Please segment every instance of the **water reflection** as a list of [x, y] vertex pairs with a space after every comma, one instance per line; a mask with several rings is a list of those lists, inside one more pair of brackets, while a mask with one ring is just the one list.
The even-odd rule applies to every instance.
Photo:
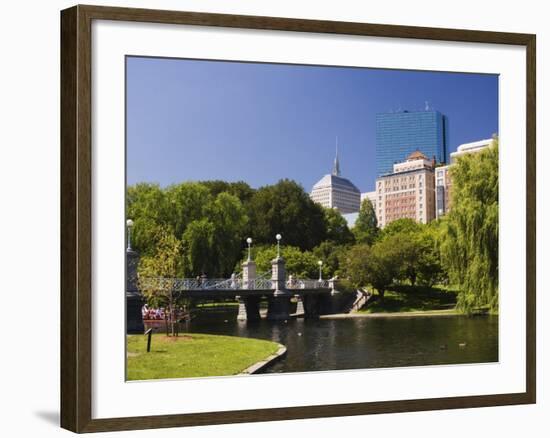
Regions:
[[235, 309], [221, 311], [210, 309], [196, 315], [185, 331], [193, 332], [248, 337], [272, 340], [287, 346], [287, 357], [271, 367], [265, 372], [291, 372], [348, 369], [447, 364], [482, 363], [498, 361], [498, 317], [433, 316], [428, 317], [322, 319], [316, 320], [290, 319], [285, 322], [272, 322], [265, 320], [250, 322], [237, 321]]

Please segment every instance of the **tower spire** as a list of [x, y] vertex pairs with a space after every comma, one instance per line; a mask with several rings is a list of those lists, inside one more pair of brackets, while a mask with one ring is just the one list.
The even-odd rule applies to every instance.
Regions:
[[336, 176], [340, 176], [341, 175], [339, 162], [338, 153], [338, 137], [336, 137], [336, 152], [333, 166], [332, 175]]

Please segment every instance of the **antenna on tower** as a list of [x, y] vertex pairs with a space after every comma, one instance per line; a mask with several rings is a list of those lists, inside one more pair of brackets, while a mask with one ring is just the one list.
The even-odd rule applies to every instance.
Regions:
[[425, 101], [425, 111], [429, 111], [430, 107], [429, 106], [429, 102], [427, 101]]
[[336, 176], [340, 176], [340, 168], [338, 156], [338, 136], [336, 136], [336, 151], [333, 168], [332, 173], [332, 175]]

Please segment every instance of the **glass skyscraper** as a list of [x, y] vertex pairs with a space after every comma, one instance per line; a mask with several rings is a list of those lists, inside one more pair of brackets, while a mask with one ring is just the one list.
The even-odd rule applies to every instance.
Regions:
[[418, 150], [431, 159], [435, 156], [437, 163], [448, 163], [448, 121], [446, 116], [435, 110], [426, 110], [424, 111], [405, 111], [390, 113], [381, 113], [376, 115], [376, 159], [378, 176], [392, 172], [394, 163], [403, 162], [410, 153]]

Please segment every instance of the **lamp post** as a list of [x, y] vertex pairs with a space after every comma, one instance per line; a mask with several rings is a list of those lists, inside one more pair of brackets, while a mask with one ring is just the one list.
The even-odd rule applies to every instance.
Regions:
[[319, 267], [319, 281], [322, 281], [322, 267], [323, 263], [320, 259], [317, 263]]
[[285, 260], [281, 257], [280, 246], [280, 242], [282, 238], [281, 234], [276, 234], [277, 246], [277, 256], [271, 262], [272, 271], [271, 274], [271, 289], [274, 289], [273, 293], [268, 296], [268, 305], [267, 320], [288, 320], [290, 317], [290, 300], [292, 295], [286, 287], [286, 281]]
[[139, 333], [143, 334], [144, 330], [142, 307], [144, 303], [143, 298], [138, 287], [137, 273], [137, 269], [140, 257], [138, 253], [132, 249], [131, 238], [132, 230], [134, 223], [132, 219], [127, 219], [126, 223], [127, 231], [126, 266], [126, 327], [127, 333]]
[[131, 242], [131, 229], [133, 228], [134, 224], [133, 220], [132, 219], [128, 219], [126, 222], [127, 232], [127, 251], [132, 251]]
[[280, 240], [282, 239], [282, 235], [281, 234], [277, 234], [276, 236], [277, 244], [277, 258], [281, 257], [280, 256]]
[[251, 248], [252, 238], [248, 237], [246, 240], [246, 241], [248, 245], [248, 260], [246, 261], [250, 262], [251, 260]]

